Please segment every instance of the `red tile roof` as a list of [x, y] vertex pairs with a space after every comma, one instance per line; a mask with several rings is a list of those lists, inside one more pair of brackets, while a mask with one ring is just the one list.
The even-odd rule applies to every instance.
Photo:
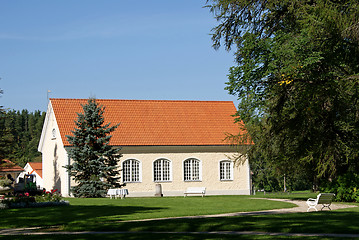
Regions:
[[31, 174], [35, 171], [42, 179], [42, 162], [29, 162], [29, 164], [33, 170], [33, 171], [29, 173]]
[[[170, 101], [148, 100], [111, 100], [97, 99], [97, 102], [105, 107], [104, 117], [106, 122], [110, 122], [111, 126], [120, 123], [120, 125], [112, 134], [110, 144], [120, 146], [151, 146], [166, 145], [170, 146], [181, 145], [228, 145], [229, 143], [225, 141], [226, 133], [239, 134], [239, 128], [238, 124], [234, 124], [234, 118], [232, 115], [237, 111], [232, 101]], [[87, 99], [50, 99], [63, 142], [65, 146], [70, 146], [65, 135], [72, 135], [71, 131], [75, 128], [74, 120], [77, 120], [77, 113], [83, 113], [82, 105], [87, 104]]]
[[9, 160], [5, 159], [1, 159], [3, 160], [0, 160], [0, 172], [20, 172], [24, 170], [24, 169], [14, 163]]

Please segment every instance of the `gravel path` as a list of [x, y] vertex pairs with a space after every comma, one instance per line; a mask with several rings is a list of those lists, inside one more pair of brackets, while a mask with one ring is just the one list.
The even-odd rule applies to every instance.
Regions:
[[[150, 221], [170, 219], [193, 219], [198, 218], [221, 217], [239, 216], [250, 215], [256, 215], [279, 214], [296, 213], [301, 212], [307, 212], [308, 207], [306, 203], [306, 201], [292, 200], [286, 199], [265, 199], [267, 200], [287, 202], [297, 205], [297, 207], [280, 209], [266, 210], [259, 211], [245, 212], [225, 213], [221, 214], [205, 215], [196, 216], [178, 217], [161, 218], [151, 219], [134, 220], [122, 221], [124, 222], [131, 222]], [[332, 203], [330, 207], [333, 211], [334, 210], [345, 208], [357, 207], [358, 206], [345, 204]], [[323, 211], [329, 211], [329, 209], [324, 207]], [[320, 210], [320, 206], [316, 209]], [[313, 212], [313, 209], [309, 210]], [[259, 199], [263, 199], [264, 198], [257, 198]]]

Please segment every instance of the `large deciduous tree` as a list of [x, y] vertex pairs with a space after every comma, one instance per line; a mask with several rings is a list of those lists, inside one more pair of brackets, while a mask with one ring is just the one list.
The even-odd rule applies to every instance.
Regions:
[[75, 120], [76, 127], [72, 132], [73, 136], [66, 136], [72, 147], [69, 153], [72, 163], [66, 167], [70, 174], [78, 184], [71, 189], [75, 197], [101, 197], [105, 195], [108, 188], [120, 187], [119, 178], [118, 159], [122, 156], [119, 153], [120, 148], [115, 148], [109, 145], [111, 134], [119, 125], [110, 126], [110, 123], [105, 124], [104, 114], [105, 108], [97, 103], [96, 99], [90, 98], [86, 104], [82, 105], [84, 113], [77, 113], [78, 117], [76, 122]]
[[249, 154], [252, 158], [265, 160], [281, 174], [296, 174], [304, 171], [312, 177], [315, 181], [319, 178], [332, 178], [347, 172], [354, 172], [359, 170], [359, 43], [359, 2], [352, 0], [313, 0], [309, 1], [297, 0], [208, 0], [208, 6], [220, 23], [213, 29], [212, 40], [216, 49], [223, 45], [227, 50], [234, 49], [236, 65], [231, 68], [226, 89], [239, 98], [238, 116], [245, 124], [255, 143]]

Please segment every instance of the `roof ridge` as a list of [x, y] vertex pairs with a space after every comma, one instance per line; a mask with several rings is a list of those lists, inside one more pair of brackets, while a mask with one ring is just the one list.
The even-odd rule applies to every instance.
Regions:
[[[121, 101], [140, 102], [210, 102], [217, 103], [222, 102], [226, 103], [230, 102], [233, 103], [233, 101], [229, 100], [165, 100], [159, 100], [153, 99], [155, 100], [147, 99], [112, 99], [96, 98], [96, 100], [105, 101]], [[71, 100], [84, 101], [89, 99], [87, 98], [51, 98], [48, 100]]]

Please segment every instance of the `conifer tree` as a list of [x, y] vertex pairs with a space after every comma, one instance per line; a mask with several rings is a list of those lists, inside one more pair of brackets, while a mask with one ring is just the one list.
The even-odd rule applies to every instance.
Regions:
[[71, 189], [75, 197], [101, 197], [105, 195], [108, 188], [120, 187], [119, 181], [119, 172], [117, 162], [120, 157], [119, 148], [115, 148], [109, 145], [111, 137], [110, 133], [116, 129], [119, 125], [110, 126], [110, 123], [105, 124], [104, 115], [105, 107], [97, 103], [96, 99], [90, 98], [86, 104], [82, 106], [84, 113], [77, 113], [78, 117], [75, 122], [76, 126], [72, 132], [73, 136], [67, 136], [68, 141], [73, 147], [69, 152], [69, 156], [72, 160], [72, 164], [65, 166], [70, 174], [78, 184]]
[[[3, 106], [0, 106], [0, 161], [3, 159], [5, 159], [11, 150], [11, 143], [12, 139], [10, 134], [9, 133], [8, 129], [5, 128], [5, 123], [6, 111], [5, 111]], [[0, 89], [0, 95], [4, 94], [3, 93], [2, 89]]]

